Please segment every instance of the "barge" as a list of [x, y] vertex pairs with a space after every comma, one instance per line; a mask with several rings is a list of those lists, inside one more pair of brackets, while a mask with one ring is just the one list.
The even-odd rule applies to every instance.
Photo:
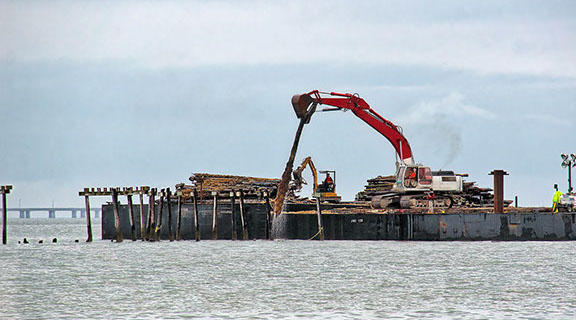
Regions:
[[[506, 208], [504, 213], [493, 213], [491, 208], [459, 209], [445, 212], [427, 213], [420, 210], [378, 210], [363, 206], [344, 203], [340, 204], [322, 204], [320, 217], [325, 240], [403, 240], [426, 241], [523, 241], [576, 240], [576, 213], [572, 212], [553, 213], [547, 208]], [[181, 206], [180, 234], [182, 240], [194, 240], [197, 227], [201, 240], [218, 239], [243, 239], [244, 226], [246, 231], [246, 239], [298, 239], [302, 240], [319, 239], [319, 217], [315, 204], [286, 204], [283, 213], [277, 216], [272, 213], [269, 203], [264, 200], [254, 200], [244, 204], [242, 220], [240, 204], [225, 199], [219, 200], [215, 207], [212, 198], [198, 205], [198, 223], [196, 224], [193, 204], [187, 203]], [[115, 229], [114, 213], [112, 204], [107, 204], [102, 206], [102, 239], [114, 239]], [[119, 206], [120, 225], [124, 238], [129, 239], [131, 235], [131, 224], [127, 205]], [[171, 219], [172, 224], [168, 227], [168, 216], [164, 213], [159, 233], [162, 240], [170, 239], [170, 232], [176, 232], [178, 226], [176, 218]], [[136, 215], [135, 225], [138, 239], [142, 237], [138, 215]], [[177, 213], [177, 203], [171, 203], [173, 213]], [[139, 212], [139, 205], [134, 205], [134, 211]], [[149, 206], [145, 205], [143, 210], [147, 212]]]

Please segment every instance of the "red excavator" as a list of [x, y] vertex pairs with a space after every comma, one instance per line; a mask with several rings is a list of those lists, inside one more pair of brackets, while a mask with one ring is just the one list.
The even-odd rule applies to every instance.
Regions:
[[297, 118], [307, 117], [307, 110], [315, 110], [318, 105], [328, 105], [334, 107], [322, 109], [321, 111], [350, 110], [357, 116], [385, 137], [394, 147], [397, 155], [396, 168], [396, 182], [390, 192], [373, 198], [371, 203], [374, 208], [383, 208], [390, 207], [407, 208], [424, 207], [428, 205], [429, 200], [433, 197], [434, 205], [438, 207], [451, 207], [454, 201], [451, 195], [462, 192], [462, 177], [457, 175], [450, 171], [444, 171], [432, 172], [429, 167], [415, 163], [410, 145], [402, 132], [402, 128], [381, 116], [370, 107], [367, 102], [356, 94], [314, 91], [308, 93], [292, 96], [292, 102]]

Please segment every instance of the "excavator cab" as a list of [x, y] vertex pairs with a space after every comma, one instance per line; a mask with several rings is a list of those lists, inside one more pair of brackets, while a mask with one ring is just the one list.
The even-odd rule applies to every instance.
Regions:
[[325, 175], [325, 177], [321, 184], [318, 184], [314, 192], [313, 197], [320, 198], [321, 201], [334, 202], [341, 202], [341, 197], [336, 194], [336, 172], [333, 170], [324, 170], [318, 172]]
[[432, 187], [432, 172], [429, 167], [418, 165], [407, 165], [403, 164], [398, 167], [396, 178], [396, 182], [392, 190], [399, 192], [422, 191], [430, 190]]
[[326, 193], [327, 192], [332, 192], [332, 194], [335, 190], [335, 171], [332, 171], [326, 170], [324, 171], [320, 171], [321, 174], [325, 174], [325, 178], [322, 183], [318, 185], [317, 190], [318, 192], [322, 192]]

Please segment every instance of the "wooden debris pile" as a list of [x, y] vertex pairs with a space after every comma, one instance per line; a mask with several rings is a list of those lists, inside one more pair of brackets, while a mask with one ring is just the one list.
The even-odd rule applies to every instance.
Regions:
[[367, 184], [364, 190], [357, 193], [356, 197], [356, 201], [366, 202], [370, 202], [374, 196], [381, 195], [390, 192], [396, 180], [394, 174], [389, 176], [378, 176], [374, 178], [367, 180]]
[[[476, 182], [463, 181], [463, 192], [452, 196], [454, 199], [455, 205], [459, 206], [476, 207], [488, 207], [493, 206], [493, 189], [489, 188], [483, 188], [476, 186]], [[396, 180], [395, 175], [391, 175], [387, 176], [379, 176], [368, 180], [364, 190], [356, 194], [356, 201], [363, 202], [370, 202], [373, 197], [391, 192], [391, 190]], [[509, 205], [513, 202], [509, 200], [504, 200], [504, 207]]]
[[[492, 201], [494, 200], [493, 189], [489, 188], [481, 188], [477, 186], [475, 182], [463, 181], [463, 193], [458, 196], [461, 198], [459, 202], [467, 206], [480, 206], [478, 207], [487, 206], [493, 206], [494, 202]], [[505, 206], [510, 205], [511, 201], [507, 203], [504, 201]]]
[[193, 184], [182, 187], [190, 191], [196, 189], [200, 197], [211, 197], [213, 192], [224, 195], [234, 191], [238, 191], [242, 190], [246, 198], [255, 197], [260, 197], [263, 192], [267, 192], [270, 197], [275, 197], [278, 183], [279, 183], [281, 179], [269, 178], [251, 177], [245, 176], [225, 175], [205, 173], [193, 173], [189, 179]]

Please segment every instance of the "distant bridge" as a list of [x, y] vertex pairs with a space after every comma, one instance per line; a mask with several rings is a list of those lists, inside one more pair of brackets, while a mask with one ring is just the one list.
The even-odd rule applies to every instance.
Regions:
[[[48, 218], [56, 218], [56, 212], [71, 212], [71, 218], [78, 218], [78, 213], [80, 213], [80, 218], [86, 218], [86, 208], [76, 208], [68, 207], [52, 208], [46, 207], [48, 208], [7, 208], [8, 212], [12, 211], [13, 212], [19, 212], [19, 218], [31, 218], [31, 212], [33, 211], [48, 212]], [[89, 211], [94, 212], [96, 218], [99, 218], [100, 213], [102, 208], [91, 208]]]

